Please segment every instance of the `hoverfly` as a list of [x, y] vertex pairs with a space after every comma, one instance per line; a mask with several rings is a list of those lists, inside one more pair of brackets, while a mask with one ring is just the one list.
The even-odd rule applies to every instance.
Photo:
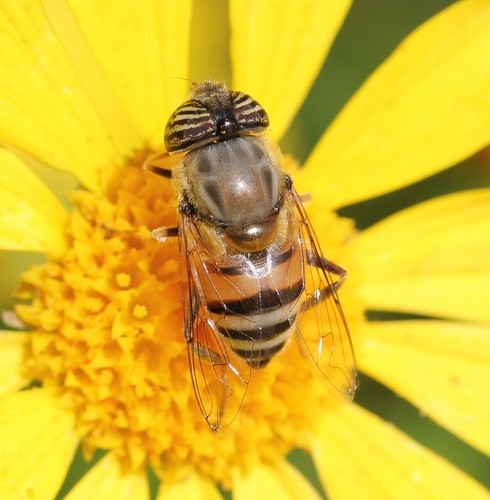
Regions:
[[[224, 84], [209, 80], [194, 84], [190, 99], [177, 108], [168, 121], [164, 136], [165, 151], [146, 160], [145, 167], [155, 173], [173, 179], [179, 194], [179, 222], [177, 228], [165, 228], [165, 235], [179, 237], [184, 316], [184, 335], [188, 350], [189, 367], [198, 404], [208, 424], [215, 430], [230, 426], [240, 411], [254, 370], [264, 368], [286, 345], [293, 336], [298, 340], [301, 350], [317, 373], [333, 391], [351, 400], [358, 384], [352, 343], [337, 294], [347, 272], [323, 257], [301, 200], [283, 166], [283, 159], [278, 146], [266, 135], [270, 120], [258, 101], [243, 93], [229, 90]], [[306, 325], [317, 330], [305, 332]]]

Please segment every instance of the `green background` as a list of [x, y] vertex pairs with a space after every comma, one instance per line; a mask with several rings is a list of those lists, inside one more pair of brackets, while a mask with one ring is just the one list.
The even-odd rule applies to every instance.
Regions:
[[[283, 151], [293, 154], [301, 160], [305, 160], [324, 131], [342, 108], [370, 74], [384, 61], [404, 38], [426, 20], [455, 2], [440, 0], [354, 0], [351, 10], [307, 99], [281, 144]], [[359, 390], [355, 401], [391, 422], [418, 441], [427, 446], [484, 484], [490, 486], [490, 466], [488, 458], [420, 414], [419, 410], [376, 382], [361, 373]], [[362, 229], [391, 214], [419, 202], [447, 193], [490, 185], [490, 151], [488, 149], [458, 165], [406, 188], [341, 210], [342, 215], [355, 219], [357, 227]], [[193, 42], [192, 79], [199, 80], [211, 77], [229, 80], [230, 70], [222, 51], [228, 37], [226, 11], [226, 2], [208, 2], [201, 0], [196, 3], [197, 8]], [[321, 490], [310, 459], [306, 454], [298, 451], [292, 454], [291, 460], [316, 482], [317, 487]], [[389, 319], [389, 315], [371, 312], [369, 316], [374, 319]], [[208, 24], [202, 23], [202, 17], [210, 20]], [[213, 23], [217, 28], [209, 29]]]

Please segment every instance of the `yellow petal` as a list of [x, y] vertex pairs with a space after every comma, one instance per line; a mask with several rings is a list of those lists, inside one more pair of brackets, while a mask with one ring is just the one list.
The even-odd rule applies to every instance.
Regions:
[[2, 56], [0, 64], [0, 108], [0, 140], [32, 155], [47, 164], [74, 173], [84, 185], [94, 190], [98, 188], [108, 165], [115, 161], [116, 155], [109, 137], [93, 107], [89, 98], [69, 58], [53, 32], [40, 1], [19, 2], [12, 0], [3, 2], [0, 14], [0, 52]]
[[421, 445], [382, 419], [356, 405], [352, 404], [339, 407], [338, 411], [326, 412], [322, 419], [320, 435], [313, 447], [314, 462], [329, 498], [390, 499], [410, 499], [421, 498], [425, 499], [454, 498], [488, 499], [486, 490], [478, 483], [441, 457]]
[[201, 499], [206, 500], [221, 500], [222, 497], [215, 485], [210, 479], [191, 471], [180, 480], [181, 481], [168, 483], [164, 482], [160, 488], [157, 496], [157, 500], [171, 500], [190, 499], [197, 500]]
[[335, 36], [344, 19], [351, 4], [350, 0], [305, 1], [287, 0], [264, 1], [260, 0], [231, 0], [230, 5], [230, 18], [232, 34], [231, 49], [233, 68], [233, 88], [251, 95], [263, 105], [269, 115], [274, 134], [278, 139], [283, 135], [308, 92], [322, 65]]
[[149, 499], [149, 489], [147, 476], [145, 472], [124, 474], [121, 470], [116, 456], [112, 453], [108, 453], [94, 466], [90, 470], [75, 486], [69, 493], [66, 498], [72, 500], [79, 499], [84, 500], [89, 498], [93, 500], [102, 499], [145, 499]]
[[188, 84], [184, 79], [188, 76], [189, 40], [191, 5], [189, 0], [165, 0], [125, 1], [113, 0], [102, 2], [83, 2], [70, 0], [69, 4], [94, 55], [122, 101], [126, 106], [140, 133], [155, 147], [162, 147], [164, 127], [169, 116], [185, 97]]
[[73, 430], [74, 424], [74, 417], [72, 413], [60, 407], [56, 398], [51, 390], [41, 389], [32, 389], [6, 396], [0, 400], [0, 481], [3, 498], [54, 498], [62, 484], [74, 455], [78, 440]]
[[366, 284], [362, 287], [361, 291], [370, 309], [392, 310], [463, 319], [490, 320], [490, 309], [488, 299], [490, 293], [490, 188], [452, 194], [425, 202], [396, 214], [363, 232], [354, 243]]
[[11, 393], [25, 386], [30, 381], [25, 375], [23, 369], [27, 352], [29, 336], [27, 333], [3, 331], [0, 331], [0, 357], [1, 361], [0, 370], [0, 396]]
[[304, 500], [311, 499], [320, 499], [319, 495], [313, 487], [299, 471], [285, 461], [279, 463], [274, 467], [266, 465], [259, 465], [255, 466], [247, 477], [243, 478], [236, 478], [233, 488], [233, 498], [237, 500], [247, 500], [253, 498], [259, 500], [267, 500], [272, 498], [289, 499], [293, 500], [300, 499]]
[[67, 213], [56, 198], [30, 169], [12, 153], [0, 148], [0, 165], [2, 172], [0, 179], [0, 248], [6, 250], [42, 251], [56, 252], [63, 248], [64, 244], [63, 228]]
[[[490, 114], [490, 4], [487, 0], [459, 1], [430, 20], [408, 37], [388, 59], [369, 79], [347, 106], [321, 140], [309, 159], [305, 171], [301, 173], [301, 182], [310, 189], [313, 195], [328, 199], [333, 207], [342, 206], [387, 192], [417, 181], [456, 163], [486, 146], [489, 142]], [[318, 175], [324, 171], [328, 182], [318, 183]]]
[[490, 420], [490, 400], [486, 397], [490, 375], [490, 326], [481, 326], [434, 321], [401, 321], [397, 322], [377, 322], [367, 323], [356, 336], [356, 347], [361, 370], [393, 389], [396, 393], [409, 400], [434, 420], [485, 453], [490, 453], [490, 434], [488, 428]]

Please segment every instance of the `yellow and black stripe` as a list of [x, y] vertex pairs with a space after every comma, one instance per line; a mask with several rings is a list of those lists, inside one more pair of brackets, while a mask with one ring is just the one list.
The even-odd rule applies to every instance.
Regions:
[[[207, 269], [208, 279], [203, 283], [210, 317], [215, 324], [219, 333], [224, 337], [232, 350], [254, 368], [263, 368], [282, 349], [293, 333], [296, 326], [296, 317], [300, 307], [304, 284], [301, 268], [301, 256], [298, 246], [291, 246], [285, 250], [275, 255], [273, 259], [269, 258], [267, 265], [269, 269], [265, 275], [261, 266], [255, 266], [252, 260], [247, 260], [245, 274], [243, 265], [211, 269]], [[205, 286], [213, 282], [213, 288]]]

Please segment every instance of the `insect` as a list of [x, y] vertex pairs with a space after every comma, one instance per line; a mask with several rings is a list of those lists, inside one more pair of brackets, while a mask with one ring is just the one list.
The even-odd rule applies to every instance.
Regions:
[[168, 121], [164, 135], [165, 151], [146, 160], [145, 168], [159, 175], [173, 179], [179, 194], [179, 219], [177, 227], [164, 229], [165, 236], [178, 236], [179, 241], [184, 312], [184, 335], [188, 350], [189, 367], [198, 404], [208, 424], [216, 430], [229, 426], [240, 412], [251, 380], [256, 370], [263, 369], [295, 336], [304, 355], [315, 371], [333, 391], [351, 400], [358, 385], [353, 348], [337, 293], [345, 278], [346, 271], [323, 257], [301, 200], [283, 166], [283, 159], [278, 146], [267, 135], [270, 120], [258, 101], [243, 93], [229, 90], [224, 84], [209, 80], [194, 84], [190, 99], [177, 108]]

